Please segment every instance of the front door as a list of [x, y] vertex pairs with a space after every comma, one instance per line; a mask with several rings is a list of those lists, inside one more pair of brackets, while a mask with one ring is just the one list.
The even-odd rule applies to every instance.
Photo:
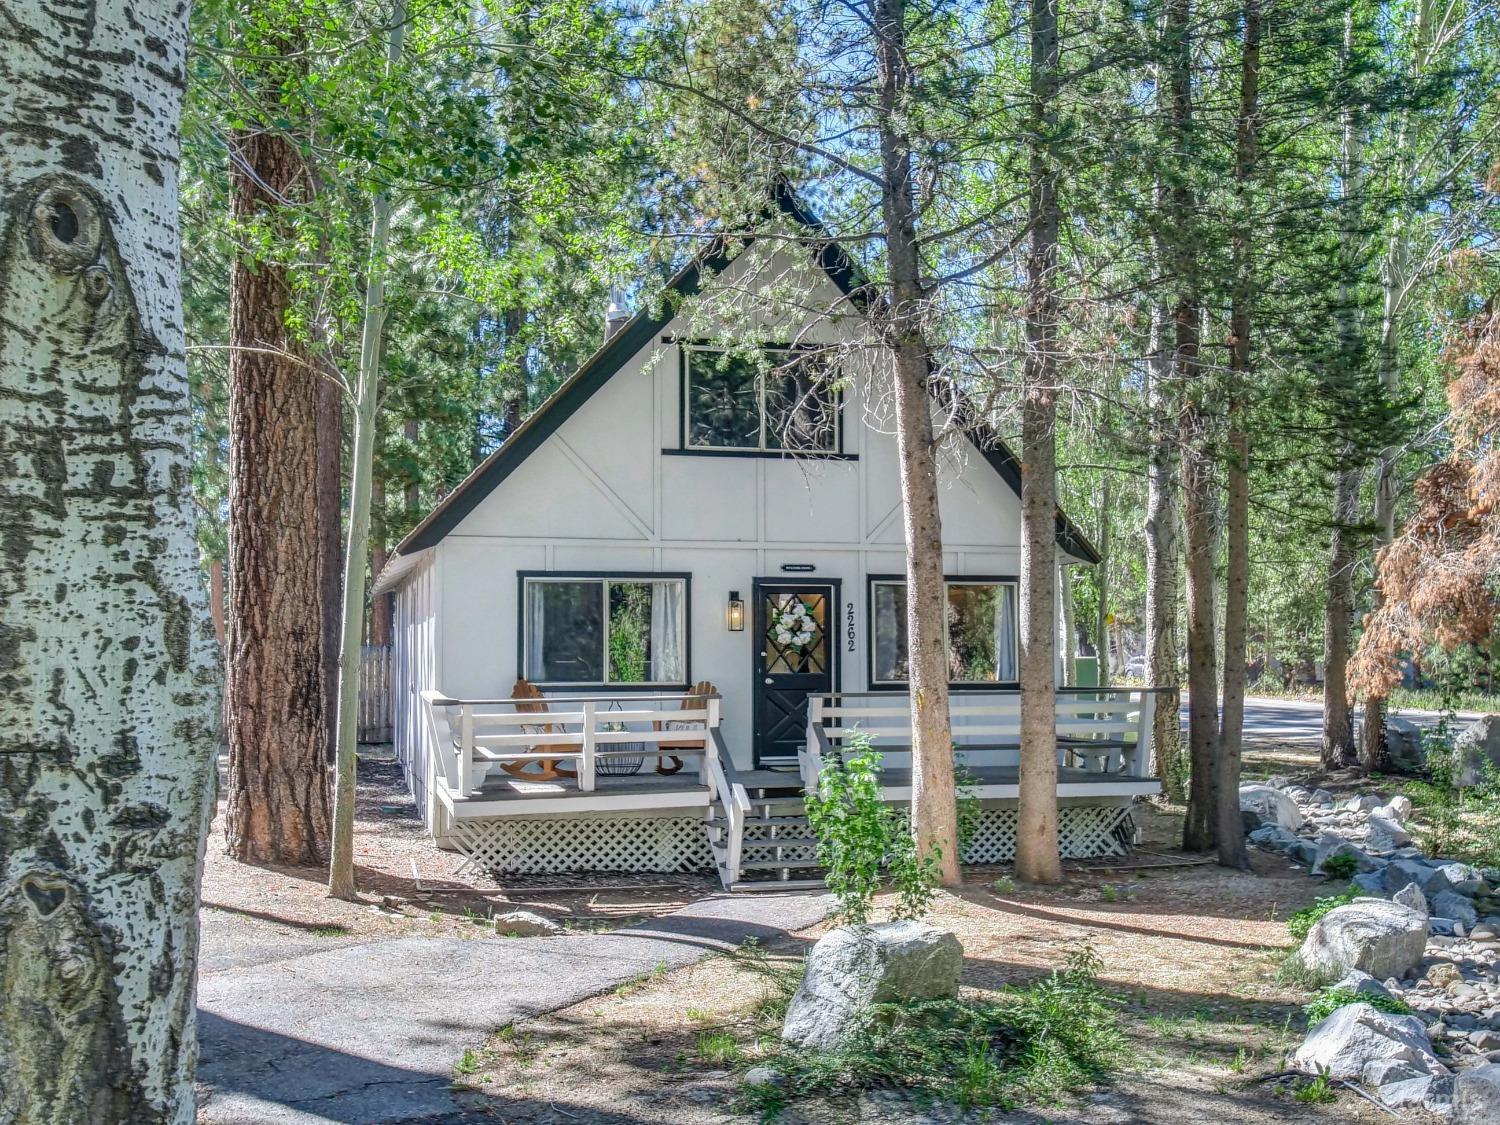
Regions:
[[755, 686], [754, 691], [755, 761], [758, 766], [794, 761], [806, 740], [808, 695], [834, 691], [837, 644], [828, 636], [830, 624], [837, 621], [836, 597], [839, 583], [756, 579], [754, 585]]

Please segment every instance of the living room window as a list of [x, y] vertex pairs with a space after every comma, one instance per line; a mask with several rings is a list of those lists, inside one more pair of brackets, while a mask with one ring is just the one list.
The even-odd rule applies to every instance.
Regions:
[[673, 687], [687, 684], [688, 577], [684, 575], [570, 575], [550, 574], [522, 574], [522, 675], [538, 686], [636, 685]]
[[[1015, 580], [959, 577], [945, 581], [946, 605], [945, 620], [950, 684], [965, 686], [1012, 684], [1018, 681], [1017, 585]], [[909, 679], [906, 582], [903, 578], [872, 578], [870, 584], [870, 650], [872, 687], [904, 685]]]

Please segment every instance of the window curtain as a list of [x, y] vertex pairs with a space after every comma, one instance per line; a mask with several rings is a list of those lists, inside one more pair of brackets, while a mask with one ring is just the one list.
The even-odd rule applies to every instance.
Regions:
[[545, 670], [544, 657], [545, 601], [543, 586], [539, 583], [528, 582], [526, 588], [527, 625], [526, 667], [524, 673], [527, 679], [534, 681], [549, 679]]
[[685, 681], [683, 654], [683, 584], [675, 581], [652, 582], [650, 641], [650, 678], [654, 683], [679, 683]]
[[995, 587], [999, 599], [995, 615], [995, 629], [996, 679], [1000, 682], [1012, 682], [1018, 680], [1016, 604], [1016, 586], [1005, 584]]

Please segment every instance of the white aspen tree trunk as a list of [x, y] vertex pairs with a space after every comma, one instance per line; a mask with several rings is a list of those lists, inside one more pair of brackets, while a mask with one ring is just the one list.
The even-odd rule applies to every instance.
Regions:
[[214, 641], [194, 535], [177, 218], [180, 109], [187, 39], [187, 6], [97, 0], [58, 6], [0, 0], [0, 495], [0, 1034], [0, 1121], [57, 1123], [192, 1122], [198, 881], [218, 720]]
[[904, 0], [875, 0], [872, 9], [879, 88], [879, 137], [883, 178], [882, 207], [891, 277], [891, 301], [880, 329], [893, 360], [898, 446], [907, 555], [909, 684], [912, 721], [912, 823], [919, 855], [936, 857], [941, 884], [951, 887], [961, 882], [953, 751], [949, 714], [948, 653], [944, 623], [946, 611], [933, 406], [928, 384], [933, 374], [931, 349], [922, 326], [925, 304], [918, 247], [910, 145], [900, 127], [912, 75], [906, 57]]
[[[359, 680], [365, 604], [374, 454], [385, 307], [385, 268], [391, 210], [390, 194], [382, 189], [374, 200], [364, 303], [361, 346], [354, 406], [354, 441], [351, 470], [350, 509], [346, 541], [337, 726], [337, 756], [334, 789], [334, 816], [329, 879], [329, 896], [349, 900], [356, 896], [353, 850], [357, 754]], [[388, 50], [388, 71], [397, 66], [402, 50], [406, 20], [404, 2], [396, 0]]]
[[1021, 642], [1020, 665], [1021, 701], [1016, 876], [1027, 883], [1061, 882], [1057, 788], [1056, 677], [1056, 464], [1057, 324], [1059, 304], [1056, 283], [1060, 221], [1056, 177], [1046, 146], [1056, 122], [1055, 100], [1059, 51], [1056, 0], [1032, 0], [1030, 11], [1030, 89], [1034, 127], [1029, 171], [1031, 238], [1027, 261], [1026, 347], [1022, 375], [1022, 445]]
[[1179, 719], [1181, 699], [1177, 625], [1179, 607], [1181, 542], [1178, 507], [1178, 456], [1168, 422], [1176, 410], [1167, 386], [1171, 371], [1171, 353], [1166, 342], [1171, 326], [1170, 313], [1154, 309], [1148, 373], [1148, 402], [1152, 431], [1148, 470], [1148, 496], [1145, 526], [1147, 580], [1146, 596], [1148, 675], [1151, 686], [1160, 688], [1154, 714], [1152, 744], [1165, 793], [1175, 803], [1181, 804], [1186, 798]]

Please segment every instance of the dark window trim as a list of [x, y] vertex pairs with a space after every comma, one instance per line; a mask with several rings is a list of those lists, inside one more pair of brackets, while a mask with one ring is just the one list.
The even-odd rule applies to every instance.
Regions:
[[[692, 572], [650, 572], [619, 570], [592, 571], [570, 570], [526, 570], [517, 570], [518, 610], [516, 640], [518, 677], [526, 677], [535, 686], [555, 691], [598, 689], [606, 691], [657, 693], [688, 689], [695, 682], [692, 677]], [[626, 684], [603, 681], [558, 682], [530, 680], [526, 663], [526, 588], [528, 579], [603, 581], [614, 579], [629, 581], [680, 580], [684, 583], [683, 626], [684, 652], [684, 680], [667, 683]], [[603, 667], [607, 668], [608, 654], [606, 650]]]
[[[831, 460], [842, 459], [857, 460], [857, 455], [845, 453], [845, 397], [842, 390], [835, 391], [836, 450], [787, 450], [766, 448], [693, 446], [688, 442], [688, 353], [691, 348], [729, 352], [736, 350], [718, 341], [664, 337], [663, 341], [676, 347], [678, 360], [679, 422], [678, 433], [679, 449], [670, 452], [687, 455], [734, 455], [756, 457], [804, 457]], [[774, 350], [790, 352], [824, 350], [818, 345], [783, 343], [763, 341], [754, 345], [759, 351]], [[762, 431], [766, 423], [762, 417]], [[760, 409], [764, 413], [763, 400]]]
[[662, 448], [661, 453], [668, 456], [680, 456], [733, 457], [784, 460], [838, 461], [859, 461], [859, 454], [836, 452], [743, 449], [706, 447]]
[[[867, 683], [872, 690], [894, 689], [899, 690], [909, 688], [909, 680], [882, 680], [876, 678], [874, 587], [878, 583], [907, 583], [907, 574], [866, 574], [866, 631]], [[1020, 654], [1019, 619], [1020, 580], [1018, 575], [977, 575], [944, 573], [945, 586], [953, 584], [1011, 584], [1017, 588], [1017, 608], [1016, 639], [1018, 663]], [[950, 687], [968, 691], [995, 691], [1014, 690], [1019, 687], [1019, 680], [1005, 681], [950, 681]]]

